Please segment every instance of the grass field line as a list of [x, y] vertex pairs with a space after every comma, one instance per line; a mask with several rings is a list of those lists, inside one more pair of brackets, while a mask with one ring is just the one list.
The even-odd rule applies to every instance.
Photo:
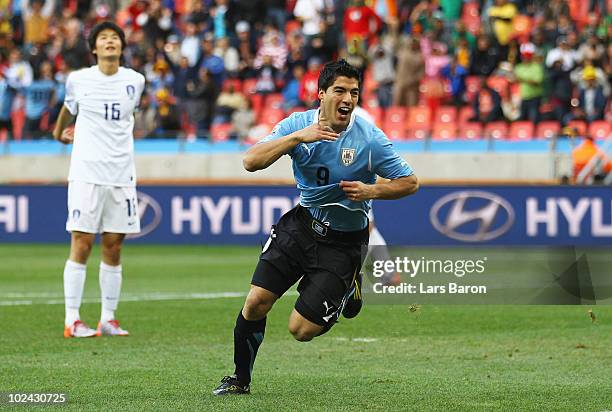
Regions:
[[[130, 294], [122, 295], [120, 301], [125, 302], [155, 301], [178, 300], [198, 300], [217, 299], [246, 297], [246, 292], [219, 292], [197, 293], [171, 293], [156, 292], [152, 293]], [[37, 294], [33, 293], [6, 293], [0, 295], [0, 306], [17, 306], [40, 305], [51, 305], [64, 304], [64, 296], [60, 294], [42, 293]], [[83, 297], [82, 303], [99, 303], [102, 299], [96, 298]], [[296, 291], [288, 291], [285, 295], [297, 295]], [[32, 300], [36, 298], [44, 298], [47, 300]], [[12, 300], [4, 300], [8, 297], [13, 298]]]

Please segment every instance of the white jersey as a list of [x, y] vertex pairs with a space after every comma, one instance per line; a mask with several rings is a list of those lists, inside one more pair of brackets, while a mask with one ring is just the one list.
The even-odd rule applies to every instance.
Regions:
[[69, 175], [68, 181], [80, 181], [102, 185], [131, 187], [136, 185], [136, 178], [134, 160], [134, 144], [133, 140], [134, 114], [145, 86], [145, 77], [132, 69], [120, 67], [116, 74], [108, 76], [102, 73], [97, 65], [91, 67], [73, 72], [67, 77], [66, 88], [65, 105], [72, 115], [77, 116]]

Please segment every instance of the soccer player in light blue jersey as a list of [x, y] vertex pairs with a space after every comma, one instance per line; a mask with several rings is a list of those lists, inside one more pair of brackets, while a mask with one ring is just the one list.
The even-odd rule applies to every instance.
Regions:
[[[297, 282], [300, 295], [289, 318], [289, 330], [297, 341], [308, 341], [328, 331], [338, 320], [341, 314], [347, 319], [356, 316], [361, 308], [361, 279], [362, 249], [368, 245], [368, 213], [372, 199], [396, 199], [416, 193], [418, 186], [417, 179], [409, 165], [394, 151], [390, 142], [381, 130], [353, 113], [359, 98], [360, 77], [358, 71], [344, 60], [324, 65], [318, 80], [319, 109], [293, 114], [276, 125], [271, 134], [247, 151], [242, 164], [249, 172], [265, 169], [287, 153], [292, 159], [294, 174], [300, 194], [300, 204], [280, 218], [263, 249], [251, 282], [251, 288], [237, 319], [234, 331], [234, 375], [224, 377], [213, 393], [217, 395], [249, 393], [252, 369], [258, 349], [264, 338], [266, 316], [276, 300]], [[376, 184], [377, 175], [389, 180]]]

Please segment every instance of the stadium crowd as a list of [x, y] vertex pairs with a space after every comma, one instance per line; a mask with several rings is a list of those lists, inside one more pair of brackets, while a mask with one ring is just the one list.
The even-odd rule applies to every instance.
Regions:
[[341, 56], [364, 72], [361, 104], [391, 139], [416, 138], [450, 139], [483, 137], [525, 139], [571, 133], [605, 138], [610, 132], [610, 83], [612, 72], [612, 18], [609, 13], [610, 1], [600, 0], [178, 0], [14, 0], [0, 3], [0, 140], [46, 138], [63, 102], [65, 77], [72, 71], [94, 63], [85, 41], [92, 26], [101, 20], [114, 19], [127, 33], [124, 64], [146, 75], [147, 90], [136, 118], [135, 133], [136, 138], [178, 137], [223, 139], [236, 138], [249, 143], [263, 136], [289, 112], [317, 106], [317, 79], [322, 63]]

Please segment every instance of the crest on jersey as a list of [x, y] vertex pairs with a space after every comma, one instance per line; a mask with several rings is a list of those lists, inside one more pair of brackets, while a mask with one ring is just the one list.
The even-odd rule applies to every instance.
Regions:
[[356, 149], [350, 148], [342, 148], [341, 156], [342, 162], [344, 166], [348, 166], [352, 164], [354, 160], [355, 156]]
[[130, 99], [133, 99], [135, 95], [135, 87], [132, 85], [128, 85], [127, 87], [126, 85], [126, 90], [127, 94]]
[[73, 220], [77, 221], [80, 217], [81, 213], [79, 209], [74, 209], [72, 212], [72, 216]]

